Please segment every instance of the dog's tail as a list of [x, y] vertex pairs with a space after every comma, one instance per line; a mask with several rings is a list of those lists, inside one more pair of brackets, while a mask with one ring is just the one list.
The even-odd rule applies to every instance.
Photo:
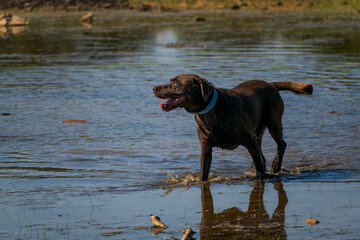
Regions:
[[280, 91], [284, 90], [288, 90], [293, 92], [297, 94], [304, 94], [308, 95], [312, 94], [313, 90], [313, 86], [309, 83], [294, 82], [284, 81], [282, 82], [272, 82], [271, 84], [275, 87]]

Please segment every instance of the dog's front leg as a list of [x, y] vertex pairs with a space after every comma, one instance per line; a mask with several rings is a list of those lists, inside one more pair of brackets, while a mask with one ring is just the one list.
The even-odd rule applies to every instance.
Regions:
[[201, 180], [203, 181], [207, 181], [209, 176], [210, 168], [212, 160], [212, 147], [205, 143], [201, 143], [201, 157], [200, 161], [201, 169]]

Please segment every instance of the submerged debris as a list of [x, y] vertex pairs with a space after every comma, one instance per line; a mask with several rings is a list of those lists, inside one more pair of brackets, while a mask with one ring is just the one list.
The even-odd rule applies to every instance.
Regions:
[[180, 239], [183, 240], [191, 240], [193, 239], [192, 236], [195, 232], [190, 228], [188, 228], [186, 229], [179, 230], [185, 233], [184, 234], [182, 238]]
[[9, 26], [20, 26], [29, 25], [29, 21], [26, 21], [25, 18], [22, 18], [18, 16], [14, 15], [12, 15], [12, 17], [10, 21], [8, 23]]
[[154, 236], [156, 236], [165, 230], [166, 229], [157, 226], [153, 226], [152, 228], [151, 226], [151, 234]]
[[163, 231], [168, 228], [160, 219], [157, 215], [152, 215], [150, 218], [151, 221], [155, 226], [154, 225], [151, 229], [152, 236], [153, 235], [155, 236]]
[[151, 222], [156, 226], [164, 229], [169, 228], [159, 219], [161, 218], [156, 215], [152, 215], [150, 218]]
[[[190, 228], [186, 228], [188, 229], [182, 229], [179, 231], [184, 232], [184, 234], [182, 238], [180, 239], [183, 240], [193, 240], [192, 234], [193, 235], [195, 232]], [[173, 236], [170, 237], [175, 240], [179, 240], [179, 239]]]
[[86, 123], [87, 121], [86, 120], [76, 119], [69, 119], [67, 120], [63, 120], [62, 123]]
[[310, 225], [316, 225], [320, 223], [319, 221], [313, 218], [310, 217], [306, 219], [305, 222]]
[[25, 20], [25, 18], [20, 17], [16, 15], [10, 14], [1, 14], [0, 17], [0, 26], [22, 26], [29, 25], [29, 21]]
[[199, 22], [200, 21], [206, 21], [206, 18], [197, 16], [193, 18], [193, 21]]
[[80, 18], [81, 23], [82, 22], [90, 23], [90, 25], [93, 21], [93, 13], [91, 12], [89, 12], [85, 14]]
[[328, 114], [345, 114], [345, 112], [335, 111], [328, 111]]
[[8, 19], [4, 18], [4, 15], [0, 15], [0, 27], [3, 27], [7, 25], [7, 20]]

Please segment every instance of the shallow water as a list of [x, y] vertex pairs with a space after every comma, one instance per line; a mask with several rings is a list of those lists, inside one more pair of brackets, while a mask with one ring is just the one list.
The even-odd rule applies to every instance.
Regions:
[[[169, 222], [176, 226], [191, 226], [197, 230], [197, 238], [210, 239], [213, 233], [206, 228], [216, 229], [217, 234], [229, 234], [235, 239], [247, 237], [232, 232], [246, 232], [252, 236], [260, 233], [250, 230], [264, 227], [247, 227], [238, 222], [227, 226], [212, 222], [213, 215], [202, 215], [201, 194], [208, 190], [198, 184], [185, 191], [176, 186], [197, 183], [199, 164], [199, 148], [194, 117], [181, 109], [165, 114], [158, 106], [160, 100], [153, 97], [152, 86], [170, 81], [171, 77], [183, 73], [197, 73], [219, 87], [230, 88], [245, 80], [258, 79], [270, 81], [299, 81], [312, 83], [315, 87], [313, 96], [300, 96], [285, 92], [281, 94], [285, 103], [284, 136], [288, 146], [283, 165], [284, 169], [280, 179], [287, 197], [285, 225], [262, 219], [264, 226], [280, 226], [275, 232], [281, 238], [331, 237], [337, 220], [330, 221], [323, 233], [306, 228], [299, 216], [320, 214], [327, 218], [323, 208], [335, 206], [330, 218], [338, 214], [338, 209], [349, 209], [348, 214], [342, 212], [341, 223], [347, 224], [340, 233], [348, 239], [359, 235], [359, 229], [354, 223], [359, 220], [359, 206], [355, 199], [359, 197], [360, 93], [360, 16], [355, 14], [307, 13], [289, 13], [275, 14], [223, 12], [134, 13], [125, 11], [96, 13], [93, 26], [83, 25], [78, 21], [80, 14], [29, 14], [31, 25], [25, 28], [0, 29], [0, 48], [0, 238], [51, 239], [67, 239], [101, 238], [150, 239], [148, 214], [167, 215]], [[246, 149], [240, 147], [234, 151], [215, 150], [212, 167], [211, 186], [220, 206], [214, 211], [220, 213], [234, 206], [241, 209], [249, 203], [249, 196], [252, 191], [259, 192], [252, 179], [246, 177], [251, 161]], [[262, 146], [269, 165], [275, 153], [275, 145], [267, 133]], [[178, 230], [170, 228], [155, 238], [179, 236]], [[335, 199], [326, 205], [303, 204], [308, 198], [312, 201]], [[83, 119], [86, 123], [61, 123], [68, 119]], [[194, 15], [207, 18], [204, 22], [193, 22]], [[272, 189], [276, 183], [265, 183], [265, 188]], [[227, 205], [226, 200], [237, 199]], [[341, 114], [328, 114], [331, 110]], [[297, 221], [302, 223], [299, 230]]]

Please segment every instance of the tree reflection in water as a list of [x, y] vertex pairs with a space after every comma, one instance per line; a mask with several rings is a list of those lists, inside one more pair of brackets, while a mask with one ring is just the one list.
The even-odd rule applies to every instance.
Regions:
[[265, 208], [263, 199], [265, 182], [257, 181], [249, 197], [249, 203], [247, 211], [243, 211], [236, 207], [229, 208], [219, 213], [214, 213], [214, 204], [209, 184], [203, 184], [201, 193], [202, 215], [200, 230], [200, 238], [203, 239], [286, 239], [287, 237], [285, 229], [285, 210], [288, 200], [286, 193], [281, 182], [274, 182], [273, 184], [278, 196], [278, 204], [272, 216], [270, 217]]

